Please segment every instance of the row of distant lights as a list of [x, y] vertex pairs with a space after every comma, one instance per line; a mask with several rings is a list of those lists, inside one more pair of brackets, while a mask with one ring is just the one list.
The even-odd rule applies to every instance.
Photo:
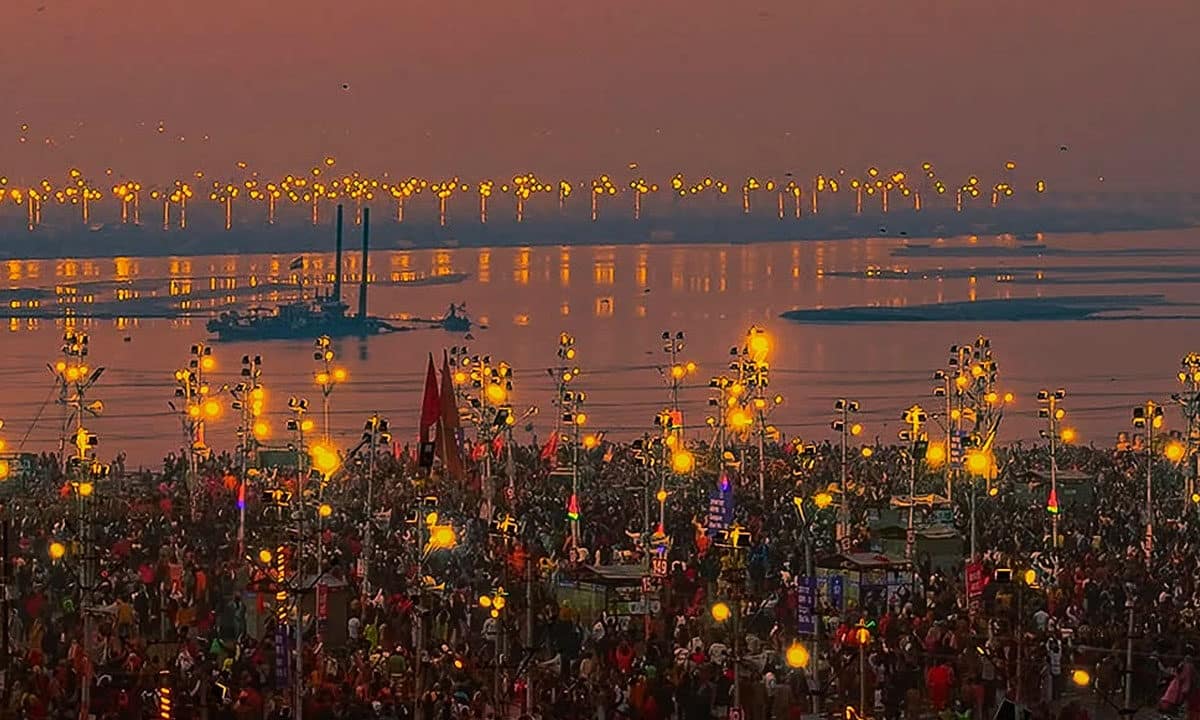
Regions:
[[[443, 199], [456, 192], [469, 192], [472, 186], [455, 178], [438, 183], [413, 177], [394, 183], [364, 177], [357, 172], [334, 179], [327, 185], [321, 182], [322, 169], [316, 166], [310, 170], [312, 179], [290, 174], [278, 182], [260, 183], [256, 175], [240, 184], [213, 182], [209, 198], [215, 202], [236, 199], [244, 191], [254, 200], [287, 198], [294, 202], [310, 202], [317, 196], [332, 200], [344, 195], [354, 199], [372, 200], [379, 189], [396, 199], [411, 197], [427, 189]], [[22, 203], [26, 192], [39, 201], [53, 198], [61, 202], [102, 199], [102, 191], [88, 183], [80, 170], [73, 168], [68, 172], [70, 183], [56, 192], [48, 179], [43, 179], [36, 187], [7, 189], [9, 178], [0, 175], [0, 197], [5, 194], [15, 202]], [[563, 199], [571, 194], [573, 185], [564, 179], [555, 184], [540, 181], [533, 173], [514, 176], [511, 185], [503, 182], [499, 189], [502, 194], [512, 193], [525, 198], [536, 192], [549, 193], [557, 189]], [[853, 178], [848, 183], [851, 188], [872, 194], [883, 189], [905, 189], [906, 173], [898, 171], [885, 178], [876, 167], [870, 167], [864, 180]], [[671, 190], [680, 196], [695, 195], [710, 189], [725, 195], [730, 188], [726, 182], [709, 176], [689, 186], [682, 172], [670, 178]], [[762, 181], [750, 175], [742, 186], [744, 193], [764, 189], [770, 193], [780, 189], [798, 195], [803, 187], [793, 179], [782, 185], [771, 179]], [[152, 199], [167, 199], [177, 203], [194, 196], [194, 190], [188, 182], [176, 181], [170, 190], [151, 189]], [[124, 181], [112, 186], [112, 195], [123, 202], [133, 202], [144, 187], [138, 181]], [[593, 195], [616, 195], [619, 190], [609, 175], [603, 174], [590, 182]], [[815, 192], [839, 192], [840, 184], [836, 177], [817, 176], [812, 180]], [[659, 192], [660, 186], [640, 177], [629, 182], [629, 188], [640, 194]], [[931, 163], [924, 163], [921, 168], [937, 193], [944, 194], [948, 187], [936, 176]], [[975, 197], [979, 195], [980, 179], [973, 175], [958, 189]], [[481, 197], [490, 197], [496, 189], [495, 180], [483, 180], [476, 185]], [[1000, 182], [992, 188], [1008, 196], [1014, 195], [1011, 183]], [[1046, 190], [1045, 181], [1037, 180], [1034, 188], [1040, 193]], [[323, 161], [326, 167], [333, 167], [336, 161], [329, 156]], [[1006, 171], [1016, 170], [1016, 164], [1010, 161], [1005, 164]], [[196, 171], [193, 176], [199, 181], [205, 177], [204, 171]], [[247, 162], [237, 162], [237, 168], [247, 170]], [[104, 175], [113, 176], [113, 169], [107, 168]], [[846, 176], [843, 168], [836, 176]]]

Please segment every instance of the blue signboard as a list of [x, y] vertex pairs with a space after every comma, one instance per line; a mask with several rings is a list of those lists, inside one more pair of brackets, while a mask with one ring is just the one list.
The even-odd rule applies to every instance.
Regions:
[[815, 634], [815, 626], [816, 620], [815, 616], [816, 584], [816, 578], [801, 576], [797, 578], [797, 622], [798, 632], [802, 634]]
[[844, 585], [844, 576], [838, 575], [834, 575], [829, 578], [829, 602], [832, 607], [839, 610], [843, 609], [844, 605], [845, 590]]
[[289, 652], [289, 629], [286, 623], [277, 622], [275, 630], [274, 640], [275, 684], [277, 688], [285, 688], [289, 686], [290, 657]]
[[706, 525], [706, 532], [710, 535], [714, 535], [721, 530], [728, 530], [732, 525], [734, 517], [734, 500], [731, 488], [727, 480], [715, 488], [710, 495]]

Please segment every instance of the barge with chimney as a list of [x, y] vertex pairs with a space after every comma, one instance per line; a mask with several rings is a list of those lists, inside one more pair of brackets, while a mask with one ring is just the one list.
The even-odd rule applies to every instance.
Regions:
[[[410, 326], [397, 326], [382, 318], [369, 316], [367, 312], [368, 282], [367, 273], [369, 250], [369, 209], [364, 208], [362, 222], [362, 269], [356, 315], [348, 315], [349, 306], [342, 300], [342, 246], [343, 208], [339, 204], [336, 225], [335, 280], [330, 293], [282, 304], [273, 309], [255, 308], [245, 311], [226, 311], [207, 323], [207, 330], [223, 341], [249, 341], [299, 339], [359, 337], [412, 330]], [[467, 332], [472, 325], [463, 307], [452, 307], [443, 318], [413, 321], [426, 326], [440, 327], [451, 332]]]

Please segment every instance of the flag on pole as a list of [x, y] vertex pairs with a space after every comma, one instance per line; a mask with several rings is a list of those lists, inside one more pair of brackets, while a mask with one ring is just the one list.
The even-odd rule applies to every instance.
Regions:
[[430, 352], [429, 356], [419, 424], [419, 436], [420, 442], [418, 459], [420, 468], [427, 469], [432, 467], [435, 451], [435, 444], [433, 440], [433, 430], [441, 415], [441, 405], [438, 386], [438, 381], [432, 356]]
[[549, 461], [552, 468], [555, 464], [559, 439], [559, 433], [556, 431], [552, 431], [546, 444], [541, 450], [540, 459]]
[[573, 521], [578, 521], [579, 517], [579, 508], [577, 496], [573, 492], [569, 499], [567, 509], [568, 518]]
[[1048, 500], [1046, 508], [1049, 513], [1054, 514], [1059, 514], [1059, 507], [1056, 489], [1052, 488]]
[[441, 459], [450, 480], [461, 480], [463, 475], [459, 444], [459, 415], [456, 403], [453, 377], [449, 363], [448, 355], [444, 350], [443, 360], [440, 398], [440, 413], [436, 443], [436, 453]]

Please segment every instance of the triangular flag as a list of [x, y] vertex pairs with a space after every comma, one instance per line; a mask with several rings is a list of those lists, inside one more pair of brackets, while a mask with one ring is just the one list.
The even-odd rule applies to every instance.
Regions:
[[427, 372], [419, 422], [419, 448], [418, 459], [420, 467], [427, 469], [432, 467], [435, 451], [435, 444], [432, 437], [433, 428], [437, 424], [441, 414], [441, 409], [437, 375], [435, 370], [432, 353], [428, 360]]
[[579, 507], [577, 497], [573, 492], [569, 499], [567, 507], [567, 513], [570, 520], [575, 521], [579, 520]]
[[458, 436], [459, 428], [459, 415], [456, 403], [454, 381], [447, 353], [443, 352], [443, 359], [440, 400], [441, 409], [436, 442], [437, 455], [441, 458], [448, 476], [452, 481], [461, 481], [463, 476]]
[[437, 376], [432, 355], [430, 352], [428, 359], [427, 371], [422, 402], [419, 429], [420, 442], [425, 443], [431, 440], [431, 430], [440, 417], [440, 399]]
[[1052, 488], [1048, 499], [1046, 508], [1049, 513], [1054, 514], [1059, 514], [1059, 507], [1056, 489]]

